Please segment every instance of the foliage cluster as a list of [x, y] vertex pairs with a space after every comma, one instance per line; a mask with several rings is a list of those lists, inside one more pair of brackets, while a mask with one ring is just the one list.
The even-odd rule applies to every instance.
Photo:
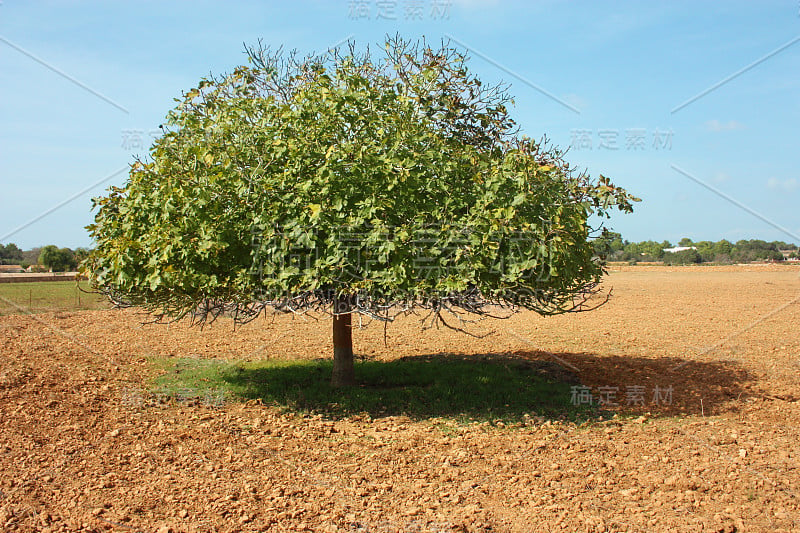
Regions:
[[59, 272], [75, 270], [79, 263], [88, 257], [88, 250], [83, 248], [79, 248], [74, 251], [68, 248], [59, 248], [54, 245], [48, 245], [41, 248], [38, 258], [38, 264], [43, 266], [55, 272]]
[[0, 244], [0, 264], [20, 264], [23, 260], [23, 252], [15, 243], [10, 243], [6, 245]]

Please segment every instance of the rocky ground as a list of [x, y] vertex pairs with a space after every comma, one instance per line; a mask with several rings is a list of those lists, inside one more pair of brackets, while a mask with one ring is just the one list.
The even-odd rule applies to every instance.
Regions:
[[387, 347], [378, 324], [355, 332], [356, 352], [367, 358], [386, 359], [458, 353], [556, 361], [575, 374], [595, 402], [602, 395], [621, 403], [604, 416], [578, 424], [532, 417], [518, 424], [464, 423], [451, 419], [374, 418], [364, 415], [335, 420], [312, 414], [290, 413], [254, 402], [217, 405], [208, 402], [154, 401], [145, 392], [153, 372], [148, 356], [164, 356], [252, 360], [262, 358], [315, 358], [330, 352], [329, 323], [273, 316], [234, 330], [226, 319], [202, 330], [183, 324], [145, 326], [136, 311], [86, 311], [0, 317], [0, 528], [4, 531], [126, 531], [519, 532], [542, 531], [800, 531], [800, 336], [800, 269], [782, 267], [619, 267], [606, 279], [613, 298], [596, 312], [545, 318], [525, 312], [505, 321], [479, 323], [482, 339], [443, 330], [422, 331], [414, 316], [389, 326]]

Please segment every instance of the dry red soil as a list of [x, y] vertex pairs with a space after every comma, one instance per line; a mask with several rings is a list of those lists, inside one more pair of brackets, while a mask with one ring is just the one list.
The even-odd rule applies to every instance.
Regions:
[[[328, 321], [281, 318], [257, 321], [236, 330], [224, 319], [202, 330], [183, 324], [145, 326], [136, 311], [96, 311], [0, 317], [0, 528], [4, 531], [298, 531], [347, 532], [554, 531], [800, 531], [800, 336], [800, 268], [775, 267], [616, 267], [604, 285], [614, 293], [608, 304], [593, 312], [546, 318], [525, 312], [505, 321], [482, 322], [477, 329], [491, 334], [479, 339], [447, 330], [423, 331], [413, 316], [388, 327], [388, 347], [378, 324], [355, 332], [356, 353], [382, 359], [445, 353], [490, 354], [548, 360], [555, 356], [577, 370], [578, 379], [596, 393], [600, 387], [620, 387], [618, 416], [579, 424], [539, 419], [511, 426], [425, 419], [352, 417], [334, 421], [315, 415], [289, 414], [255, 403], [228, 403], [220, 407], [174, 402], [159, 404], [130, 402], [130, 391], [147, 386], [150, 356], [252, 359], [267, 358], [316, 358], [331, 352]], [[630, 386], [645, 387], [645, 405], [626, 406], [623, 393]], [[672, 391], [671, 401], [652, 402], [654, 387]]]

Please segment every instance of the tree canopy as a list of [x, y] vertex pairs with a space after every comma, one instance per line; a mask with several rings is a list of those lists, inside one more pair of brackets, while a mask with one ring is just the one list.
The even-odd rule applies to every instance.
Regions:
[[23, 261], [23, 251], [14, 243], [10, 243], [5, 245], [0, 244], [0, 264], [16, 264]]
[[379, 59], [351, 46], [306, 58], [258, 46], [247, 48], [249, 63], [224, 76], [206, 78], [178, 99], [148, 157], [133, 162], [127, 184], [94, 201], [98, 210], [90, 231], [96, 246], [84, 264], [93, 286], [121, 305], [139, 305], [161, 317], [208, 319], [227, 311], [240, 321], [250, 320], [268, 307], [293, 312], [315, 310], [340, 314], [360, 313], [383, 321], [413, 309], [428, 309], [430, 319], [458, 327], [461, 316], [524, 308], [551, 314], [585, 309], [604, 271], [589, 239], [591, 214], [607, 217], [613, 207], [630, 213], [635, 198], [603, 176], [593, 179], [569, 165], [558, 148], [520, 135], [506, 107], [512, 102], [504, 85], [487, 86], [467, 70], [467, 55], [444, 42], [439, 48], [389, 38]]
[[56, 272], [61, 272], [71, 270], [77, 267], [77, 262], [74, 254], [72, 250], [68, 248], [59, 248], [53, 244], [42, 247], [38, 259], [38, 263]]

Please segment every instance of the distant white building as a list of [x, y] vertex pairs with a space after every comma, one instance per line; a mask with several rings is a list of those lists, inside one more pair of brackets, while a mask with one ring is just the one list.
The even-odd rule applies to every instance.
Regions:
[[698, 249], [694, 246], [687, 247], [685, 246], [678, 246], [676, 247], [662, 249], [666, 253], [674, 253], [682, 251], [690, 250], [694, 250]]

